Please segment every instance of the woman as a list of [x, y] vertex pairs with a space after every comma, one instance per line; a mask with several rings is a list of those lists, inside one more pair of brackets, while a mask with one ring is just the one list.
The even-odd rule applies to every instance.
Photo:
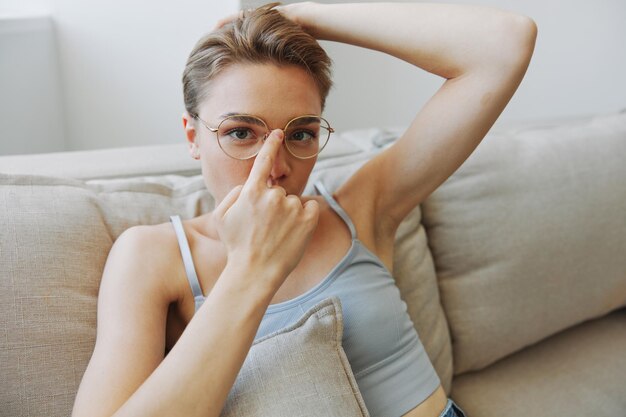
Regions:
[[[391, 278], [394, 236], [400, 221], [442, 183], [467, 159], [498, 117], [521, 82], [532, 55], [536, 34], [535, 22], [524, 16], [485, 7], [437, 4], [331, 4], [302, 3], [278, 7], [267, 6], [222, 20], [216, 29], [199, 42], [191, 53], [183, 78], [186, 110], [183, 124], [192, 157], [201, 161], [204, 181], [216, 200], [216, 210], [181, 223], [141, 226], [126, 230], [116, 241], [107, 260], [99, 293], [97, 343], [77, 396], [73, 416], [218, 416], [255, 337], [274, 329], [267, 312], [277, 306], [288, 315], [290, 309], [332, 294], [340, 295], [345, 317], [364, 313], [362, 304], [355, 302], [366, 283], [382, 282], [381, 290], [396, 301], [378, 306], [377, 314], [396, 314], [399, 337], [371, 350], [368, 344], [358, 354], [344, 346], [353, 368], [375, 365], [398, 350], [400, 341], [407, 346], [395, 360], [405, 361], [404, 369], [367, 388], [362, 383], [371, 373], [357, 380], [371, 415], [423, 417], [462, 416], [462, 412], [447, 398], [425, 354]], [[447, 79], [437, 93], [429, 100], [395, 144], [364, 165], [331, 196], [319, 183], [320, 196], [301, 196], [317, 156], [332, 129], [321, 116], [329, 86], [329, 59], [314, 39], [338, 41], [385, 52]], [[359, 280], [348, 280], [354, 265], [342, 265], [352, 251], [367, 259]], [[384, 393], [392, 394], [407, 375], [412, 382], [411, 392], [387, 402]], [[356, 337], [365, 330], [356, 326], [344, 330]], [[385, 373], [385, 366], [376, 366], [378, 372]]]

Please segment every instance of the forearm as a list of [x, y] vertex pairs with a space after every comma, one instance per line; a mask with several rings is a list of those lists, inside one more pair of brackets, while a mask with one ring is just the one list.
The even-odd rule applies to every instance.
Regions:
[[445, 78], [454, 78], [470, 71], [495, 69], [501, 63], [507, 64], [521, 55], [531, 52], [536, 28], [532, 20], [522, 15], [484, 6], [429, 3], [306, 4], [302, 3], [289, 12], [297, 22], [318, 39], [342, 42], [380, 51], [404, 60], [425, 70]]
[[235, 270], [227, 267], [222, 274], [202, 306], [196, 313], [168, 355], [136, 392], [115, 415], [116, 417], [127, 416], [169, 416], [202, 417], [219, 415], [250, 348], [262, 318], [273, 295], [271, 291], [250, 285], [242, 275], [251, 275], [241, 269]]

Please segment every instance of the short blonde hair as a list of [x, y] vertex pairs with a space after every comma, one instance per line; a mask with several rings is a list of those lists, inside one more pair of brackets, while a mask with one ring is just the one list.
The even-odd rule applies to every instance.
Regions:
[[331, 60], [315, 38], [306, 32], [297, 24], [280, 14], [274, 7], [281, 3], [272, 3], [245, 12], [238, 18], [217, 30], [207, 34], [199, 40], [191, 52], [185, 67], [182, 78], [185, 109], [191, 115], [196, 117], [199, 105], [209, 93], [211, 80], [228, 66], [239, 63], [271, 63], [279, 66], [292, 65], [305, 69], [313, 79], [320, 93], [322, 109], [332, 84], [331, 75]]

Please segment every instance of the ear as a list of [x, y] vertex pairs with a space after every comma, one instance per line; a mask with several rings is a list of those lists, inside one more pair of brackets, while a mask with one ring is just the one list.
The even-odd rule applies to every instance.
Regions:
[[185, 132], [185, 136], [189, 146], [189, 152], [192, 158], [199, 159], [200, 151], [199, 146], [196, 142], [198, 138], [197, 137], [197, 132], [195, 128], [194, 118], [186, 111], [185, 111], [182, 116], [183, 127]]

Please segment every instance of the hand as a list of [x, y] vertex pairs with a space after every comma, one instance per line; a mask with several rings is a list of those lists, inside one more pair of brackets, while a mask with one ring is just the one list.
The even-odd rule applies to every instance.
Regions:
[[242, 186], [235, 187], [223, 200], [214, 211], [219, 236], [226, 248], [228, 257], [227, 264], [233, 264], [255, 272], [254, 276], [265, 280], [275, 292], [301, 259], [315, 229], [319, 218], [319, 207], [317, 201], [309, 200], [303, 204], [297, 195], [287, 195], [285, 190], [278, 186], [268, 187], [267, 181], [284, 136], [282, 130], [274, 130], [267, 138], [255, 160], [248, 178]]
[[[302, 2], [291, 4], [276, 6], [273, 9], [278, 11], [285, 17], [299, 25], [304, 30], [310, 33], [308, 25], [304, 25], [305, 21], [301, 16], [305, 11], [319, 4], [312, 2]], [[213, 29], [216, 30], [226, 25], [243, 16], [244, 10], [240, 11], [223, 18], [218, 21]]]

